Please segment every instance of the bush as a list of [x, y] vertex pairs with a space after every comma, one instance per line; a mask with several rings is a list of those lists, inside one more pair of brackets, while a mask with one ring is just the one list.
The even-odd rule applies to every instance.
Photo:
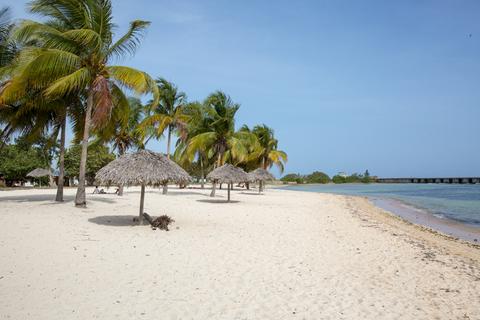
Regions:
[[295, 182], [299, 184], [305, 183], [304, 182], [304, 177], [299, 174], [288, 174], [286, 175], [280, 179], [283, 182]]
[[333, 175], [332, 182], [337, 184], [341, 183], [345, 183], [347, 182], [345, 177], [337, 175], [335, 175], [334, 177]]
[[325, 184], [330, 182], [330, 179], [328, 175], [322, 172], [316, 171], [311, 174], [306, 176], [305, 179], [306, 183], [318, 183]]

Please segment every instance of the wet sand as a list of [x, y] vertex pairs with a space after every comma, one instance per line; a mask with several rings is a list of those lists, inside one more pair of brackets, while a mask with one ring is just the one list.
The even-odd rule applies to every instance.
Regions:
[[397, 200], [391, 199], [372, 198], [371, 200], [373, 204], [402, 218], [412, 223], [420, 225], [456, 238], [468, 241], [475, 244], [480, 244], [480, 228], [444, 217], [439, 217], [434, 214], [422, 209], [416, 208]]

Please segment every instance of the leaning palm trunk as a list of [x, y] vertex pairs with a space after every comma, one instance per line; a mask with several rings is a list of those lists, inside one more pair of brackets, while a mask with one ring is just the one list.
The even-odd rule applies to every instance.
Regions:
[[64, 177], [64, 158], [65, 154], [66, 122], [66, 115], [65, 115], [62, 120], [61, 129], [60, 136], [61, 134], [60, 140], [60, 144], [59, 165], [59, 173], [57, 185], [57, 191], [55, 201], [59, 202], [63, 202]]
[[75, 202], [75, 206], [80, 207], [86, 207], [85, 181], [86, 168], [87, 154], [88, 148], [89, 132], [91, 119], [91, 115], [93, 107], [93, 88], [90, 88], [88, 95], [87, 104], [87, 108], [85, 116], [84, 132], [83, 135], [81, 157], [80, 161], [79, 178], [79, 182], [76, 195]]

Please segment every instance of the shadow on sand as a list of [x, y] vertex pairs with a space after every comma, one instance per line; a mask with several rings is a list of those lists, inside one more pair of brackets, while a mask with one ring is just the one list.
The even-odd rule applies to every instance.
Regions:
[[99, 216], [92, 218], [88, 219], [88, 221], [99, 225], [112, 226], [122, 227], [127, 226], [141, 226], [138, 222], [134, 222], [134, 220], [133, 219], [138, 217], [139, 216], [127, 215], [114, 215], [112, 216]]
[[[55, 202], [55, 195], [49, 194], [34, 194], [32, 195], [24, 195], [14, 196], [0, 197], [0, 201], [13, 201], [21, 203], [26, 202], [35, 202], [50, 201], [52, 202], [47, 204], [59, 204], [67, 202], [72, 202], [75, 197], [73, 196], [64, 196], [64, 202]], [[87, 202], [92, 201], [108, 203], [115, 203], [114, 199], [105, 198], [98, 195], [92, 196], [87, 196]]]
[[240, 201], [232, 200], [229, 202], [230, 201], [223, 199], [198, 199], [197, 202], [210, 203], [216, 203], [214, 204], [223, 203], [237, 203]]
[[[190, 191], [180, 191], [168, 190], [168, 194], [167, 192], [166, 196], [173, 196], [192, 195], [197, 195], [206, 196], [206, 194], [200, 192]], [[162, 193], [162, 190], [157, 190], [153, 191], [144, 191], [146, 192], [144, 193], [164, 195]], [[140, 194], [140, 191], [128, 191], [129, 194]]]
[[263, 193], [253, 192], [241, 192], [241, 194], [250, 195], [263, 195]]

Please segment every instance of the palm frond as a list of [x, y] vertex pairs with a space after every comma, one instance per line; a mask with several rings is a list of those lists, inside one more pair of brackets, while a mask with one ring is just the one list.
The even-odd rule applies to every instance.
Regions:
[[137, 20], [133, 20], [130, 24], [129, 30], [119, 39], [111, 46], [107, 54], [107, 57], [114, 55], [118, 57], [121, 57], [127, 54], [133, 55], [135, 52], [146, 29], [151, 23], [147, 21]]

